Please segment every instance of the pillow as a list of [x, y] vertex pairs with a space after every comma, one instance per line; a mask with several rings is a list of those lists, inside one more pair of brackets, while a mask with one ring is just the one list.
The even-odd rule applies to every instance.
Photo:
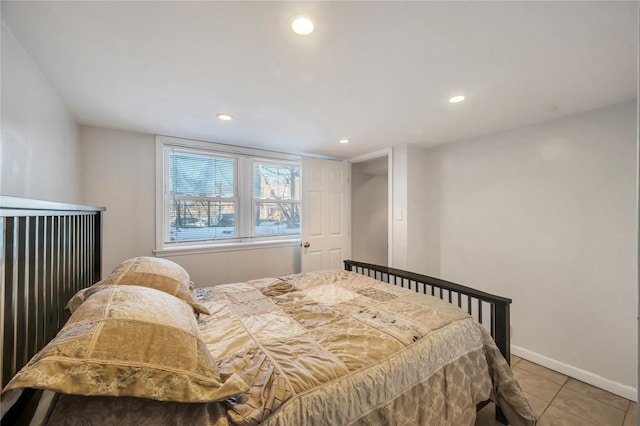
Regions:
[[[207, 308], [195, 302], [191, 291], [193, 287], [189, 275], [186, 270], [179, 265], [169, 260], [165, 259], [150, 257], [136, 257], [121, 263], [103, 280], [95, 285], [133, 285], [153, 288], [172, 295], [181, 299], [192, 305], [196, 312], [210, 314]], [[69, 309], [72, 310], [74, 306], [69, 305]]]
[[136, 286], [115, 286], [101, 285], [85, 290], [86, 300], [77, 309], [56, 337], [30, 360], [28, 364], [12, 379], [2, 392], [3, 397], [9, 390], [19, 388], [40, 388], [68, 394], [92, 396], [126, 396], [178, 402], [207, 402], [223, 400], [246, 392], [249, 388], [236, 374], [221, 376], [214, 360], [203, 341], [192, 309], [182, 301], [158, 290]]

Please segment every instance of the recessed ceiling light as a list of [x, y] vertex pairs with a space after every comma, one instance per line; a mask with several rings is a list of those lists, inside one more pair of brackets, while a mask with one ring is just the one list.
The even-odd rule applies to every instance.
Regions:
[[349, 140], [347, 139], [342, 139], [338, 141], [340, 142], [338, 143], [344, 144], [349, 143]]
[[461, 95], [457, 95], [450, 98], [449, 101], [451, 103], [457, 103], [461, 102], [465, 100], [465, 96]]
[[224, 121], [229, 121], [233, 119], [233, 117], [232, 116], [228, 114], [220, 113], [221, 114], [217, 114], [217, 118]]
[[314, 31], [314, 25], [312, 21], [308, 18], [304, 17], [298, 17], [293, 20], [291, 26], [292, 30], [297, 34], [302, 35], [307, 35]]

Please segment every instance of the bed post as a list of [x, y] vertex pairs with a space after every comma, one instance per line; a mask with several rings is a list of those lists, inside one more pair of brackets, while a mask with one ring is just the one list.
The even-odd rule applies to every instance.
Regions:
[[93, 231], [95, 240], [93, 250], [94, 251], [93, 255], [94, 259], [92, 275], [92, 283], [98, 281], [102, 279], [102, 255], [103, 233], [103, 211], [98, 211], [94, 217], [94, 227]]
[[[495, 334], [494, 339], [498, 348], [509, 365], [511, 365], [510, 348], [510, 304], [505, 302], [497, 301], [495, 304], [495, 314], [496, 318], [495, 323]], [[499, 405], [496, 404], [496, 408], [495, 419], [505, 425], [509, 423]]]
[[496, 317], [495, 326], [495, 334], [494, 338], [497, 346], [509, 365], [511, 365], [510, 354], [510, 304], [502, 301], [495, 301], [495, 313]]

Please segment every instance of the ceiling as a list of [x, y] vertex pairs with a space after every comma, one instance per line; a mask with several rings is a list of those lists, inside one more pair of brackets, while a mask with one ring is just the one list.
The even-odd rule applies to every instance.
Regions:
[[[64, 100], [74, 118], [82, 124], [284, 151], [349, 158], [400, 144], [436, 145], [470, 138], [638, 98], [638, 2], [158, 2], [1, 2], [2, 19]], [[289, 29], [291, 18], [302, 13], [314, 19], [316, 30], [309, 36], [298, 36]], [[458, 105], [447, 102], [454, 94], [464, 94], [467, 99]], [[217, 112], [235, 116], [229, 123], [216, 119]], [[349, 144], [338, 144], [342, 138], [351, 139]]]

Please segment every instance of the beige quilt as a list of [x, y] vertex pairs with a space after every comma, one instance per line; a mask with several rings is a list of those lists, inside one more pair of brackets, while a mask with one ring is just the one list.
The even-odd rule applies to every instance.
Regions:
[[474, 425], [477, 403], [491, 398], [501, 404], [512, 425], [535, 425], [535, 417], [506, 362], [483, 327], [458, 308], [433, 297], [419, 294], [348, 271], [325, 271], [194, 289], [197, 301], [207, 307], [212, 315], [201, 315], [200, 327], [207, 345], [223, 374], [237, 373], [250, 387], [250, 392], [221, 403], [191, 404], [155, 401], [132, 398], [58, 396], [48, 424], [223, 425], [247, 425], [258, 424], [284, 426], [311, 425]]

